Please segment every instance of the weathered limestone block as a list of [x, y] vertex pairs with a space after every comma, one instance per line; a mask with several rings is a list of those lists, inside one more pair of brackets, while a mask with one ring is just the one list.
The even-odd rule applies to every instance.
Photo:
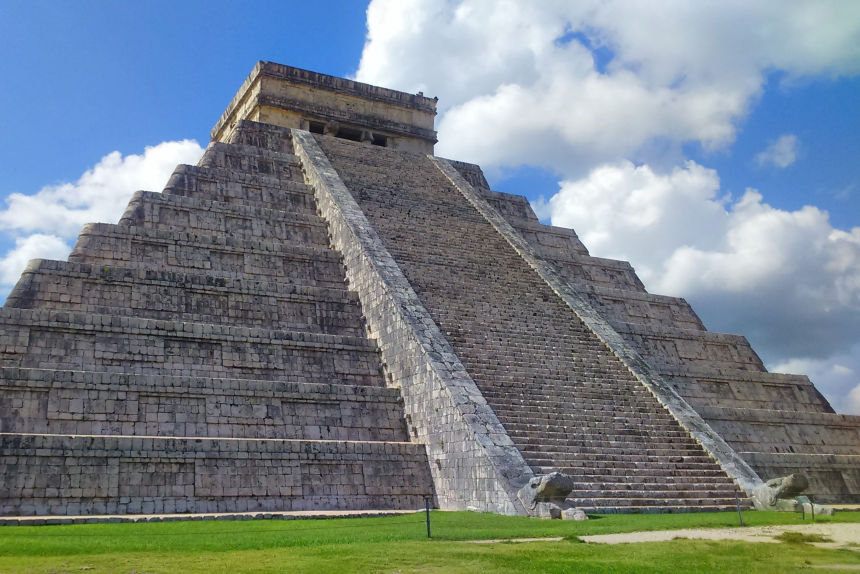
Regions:
[[303, 245], [328, 246], [326, 225], [318, 216], [310, 214], [294, 214], [252, 205], [248, 206], [211, 201], [191, 197], [139, 191], [132, 198], [119, 224], [123, 226], [132, 226], [156, 229], [210, 233], [228, 234], [233, 238], [282, 241]]
[[584, 289], [591, 304], [598, 311], [613, 325], [620, 323], [641, 323], [650, 327], [668, 326], [677, 329], [704, 331], [705, 328], [700, 319], [687, 302], [681, 298], [653, 294], [644, 292], [604, 286], [594, 284]]
[[211, 274], [156, 271], [147, 269], [33, 260], [7, 299], [6, 307], [52, 310], [81, 311], [91, 314], [124, 315], [157, 319], [177, 319], [190, 322], [240, 325], [282, 330], [311, 330], [337, 335], [364, 336], [364, 324], [356, 295], [343, 288], [319, 287], [272, 281], [250, 281], [221, 277]]
[[238, 144], [227, 144], [219, 142], [211, 142], [200, 161], [198, 165], [205, 168], [223, 169], [251, 174], [259, 174], [265, 176], [274, 177], [280, 180], [295, 180], [300, 169], [296, 156]]
[[562, 256], [557, 256], [547, 259], [569, 283], [578, 287], [594, 284], [607, 287], [620, 288], [645, 292], [644, 287], [629, 262], [613, 260], [576, 254], [567, 253]]
[[697, 410], [706, 407], [783, 410], [787, 405], [793, 411], [833, 413], [833, 409], [806, 376], [725, 368], [718, 371], [711, 369], [686, 365], [680, 365], [672, 368], [663, 368], [662, 373], [673, 385]]
[[207, 235], [100, 224], [87, 224], [68, 259], [73, 262], [105, 266], [114, 265], [163, 270], [207, 272], [229, 277], [249, 275], [273, 278], [297, 284], [336, 287], [344, 287], [342, 268], [338, 254], [327, 247], [297, 245], [276, 241], [234, 239], [225, 233]]
[[681, 365], [716, 370], [726, 368], [755, 371], [764, 371], [764, 366], [760, 359], [750, 346], [745, 337], [700, 330], [677, 329], [667, 324], [658, 324], [646, 325], [641, 323], [613, 321], [612, 326], [623, 337], [653, 366], [659, 371]]
[[425, 496], [433, 494], [424, 446], [417, 444], [298, 440], [234, 440], [116, 436], [81, 436], [4, 434], [0, 436], [0, 515], [181, 513], [188, 512], [238, 512], [268, 510], [418, 508]]
[[252, 205], [274, 209], [293, 210], [302, 213], [313, 213], [314, 207], [312, 190], [300, 180], [280, 180], [272, 176], [258, 173], [250, 174], [224, 169], [184, 165], [180, 165], [173, 172], [164, 190], [165, 194], [200, 198], [227, 203], [239, 202], [244, 205]]
[[159, 436], [187, 436], [405, 442], [409, 440], [404, 427], [401, 398], [396, 389], [329, 384], [255, 380], [157, 376], [37, 369], [0, 368], [0, 432], [88, 435], [105, 434]]
[[249, 121], [242, 119], [236, 125], [230, 136], [229, 143], [244, 145], [282, 153], [293, 154], [293, 147], [289, 128]]
[[376, 344], [363, 337], [344, 337], [317, 333], [240, 328], [222, 325], [185, 323], [181, 321], [164, 321], [112, 315], [93, 316], [84, 314], [22, 309], [3, 308], [0, 313], [0, 366], [34, 367], [41, 368], [50, 365], [54, 368], [123, 373], [131, 369], [140, 374], [154, 374], [279, 379], [291, 373], [300, 373], [305, 381], [382, 385]]
[[803, 474], [792, 474], [787, 476], [772, 479], [755, 489], [751, 498], [757, 510], [791, 511], [792, 512], [799, 511], [802, 504], [805, 511], [820, 515], [833, 515], [833, 509], [806, 501], [802, 501], [795, 499], [809, 487], [809, 482]]

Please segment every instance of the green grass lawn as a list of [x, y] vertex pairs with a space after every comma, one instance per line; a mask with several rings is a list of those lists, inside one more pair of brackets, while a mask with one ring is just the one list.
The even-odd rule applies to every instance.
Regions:
[[[0, 527], [0, 572], [120, 572], [124, 573], [189, 572], [488, 572], [792, 572], [810, 565], [840, 564], [860, 568], [860, 552], [854, 550], [826, 550], [802, 543], [759, 544], [681, 540], [667, 542], [610, 546], [580, 543], [578, 535], [698, 527], [738, 526], [737, 513], [713, 513], [662, 515], [620, 515], [595, 517], [586, 522], [554, 521], [471, 513], [432, 512], [432, 539], [427, 540], [423, 514], [361, 519], [167, 522], [18, 527]], [[748, 525], [802, 524], [801, 516], [788, 513], [746, 512], [743, 518]], [[478, 539], [565, 536], [562, 542], [475, 544], [465, 541]], [[816, 517], [816, 521], [860, 521], [860, 513], [844, 512], [832, 518]]]

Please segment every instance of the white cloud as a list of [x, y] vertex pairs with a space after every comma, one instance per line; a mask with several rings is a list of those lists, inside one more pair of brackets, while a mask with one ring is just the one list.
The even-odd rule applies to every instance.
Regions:
[[[736, 126], [756, 100], [770, 70], [782, 70], [790, 79], [811, 75], [835, 76], [860, 72], [860, 3], [840, 2], [777, 1], [752, 3], [744, 1], [696, 2], [668, 0], [658, 5], [623, 1], [533, 2], [474, 0], [373, 0], [368, 9], [368, 37], [356, 76], [361, 81], [440, 97], [438, 154], [479, 162], [486, 168], [523, 163], [551, 168], [560, 173], [578, 177], [596, 165], [623, 157], [637, 159], [645, 146], [658, 139], [675, 143], [698, 142], [713, 149], [734, 141]], [[606, 66], [596, 64], [594, 48], [606, 47], [613, 56]]]
[[193, 140], [161, 142], [155, 146], [146, 147], [142, 155], [131, 154], [124, 157], [116, 150], [105, 156], [94, 167], [88, 170], [75, 182], [46, 186], [32, 196], [13, 192], [6, 199], [7, 207], [0, 212], [0, 230], [14, 231], [23, 233], [45, 231], [68, 237], [75, 236], [83, 224], [96, 221], [114, 221], [121, 215], [131, 195], [138, 189], [161, 190], [178, 163], [196, 163], [202, 154], [202, 148]]
[[72, 248], [62, 239], [56, 235], [32, 234], [15, 240], [15, 247], [6, 252], [0, 260], [0, 284], [9, 285], [16, 283], [28, 261], [35, 258], [52, 259], [65, 259]]
[[638, 274], [648, 283], [659, 277], [663, 263], [679, 245], [703, 245], [712, 246], [724, 229], [726, 214], [725, 208], [718, 198], [719, 179], [715, 171], [703, 167], [691, 161], [665, 175], [658, 174], [648, 165], [636, 166], [627, 160], [615, 164], [598, 166], [584, 179], [561, 181], [559, 193], [552, 197], [547, 204], [552, 224], [574, 228], [589, 250], [604, 256], [636, 261]]
[[799, 143], [797, 136], [790, 134], [786, 134], [781, 136], [773, 142], [763, 151], [756, 155], [756, 160], [759, 165], [772, 165], [781, 168], [787, 167], [795, 162], [798, 153]]
[[142, 155], [131, 154], [123, 157], [117, 150], [105, 156], [92, 168], [88, 170], [75, 182], [48, 185], [32, 195], [15, 193], [8, 196], [5, 209], [0, 210], [0, 231], [5, 231], [7, 240], [14, 241], [15, 246], [0, 257], [0, 283], [9, 286], [15, 283], [28, 260], [33, 258], [64, 259], [70, 250], [69, 246], [86, 222], [114, 222], [120, 217], [133, 193], [140, 189], [160, 191], [178, 163], [197, 163], [204, 150], [193, 140], [168, 141], [147, 147]]

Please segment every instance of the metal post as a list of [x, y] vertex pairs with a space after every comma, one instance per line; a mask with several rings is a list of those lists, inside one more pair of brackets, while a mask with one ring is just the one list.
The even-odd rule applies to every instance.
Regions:
[[815, 520], [815, 515], [814, 504], [812, 499], [810, 495], [809, 500], [811, 512], [811, 517], [813, 523]]
[[430, 512], [430, 497], [426, 496], [424, 497], [425, 503], [425, 514], [426, 518], [427, 538], [431, 538]]
[[737, 493], [735, 494], [736, 500], [736, 506], [740, 524], [740, 526], [745, 526], [742, 515], [741, 507], [738, 494]]

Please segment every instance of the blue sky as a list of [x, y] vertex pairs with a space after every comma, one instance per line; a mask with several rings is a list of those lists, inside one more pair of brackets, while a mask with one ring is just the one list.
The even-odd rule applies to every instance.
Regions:
[[860, 4], [853, 2], [657, 2], [519, 2], [508, 0], [376, 0], [341, 2], [60, 2], [14, 1], [0, 3], [0, 123], [0, 301], [29, 257], [64, 258], [81, 224], [91, 219], [116, 220], [132, 190], [159, 187], [175, 163], [195, 161], [210, 129], [257, 60], [269, 60], [440, 98], [437, 154], [482, 164], [495, 189], [527, 195], [545, 222], [574, 228], [594, 255], [631, 260], [650, 291], [687, 297], [711, 330], [746, 334], [770, 368], [809, 374], [840, 411], [860, 412], [860, 83]]
[[366, 2], [256, 2], [252, 5], [238, 2], [122, 2], [102, 1], [50, 2], [25, 0], [0, 3], [0, 74], [6, 87], [0, 91], [5, 136], [0, 141], [3, 157], [2, 192], [32, 192], [51, 182], [73, 180], [108, 152], [142, 153], [144, 146], [190, 137], [206, 145], [210, 129], [257, 60], [272, 60], [336, 75], [354, 74], [365, 38], [364, 17]]

